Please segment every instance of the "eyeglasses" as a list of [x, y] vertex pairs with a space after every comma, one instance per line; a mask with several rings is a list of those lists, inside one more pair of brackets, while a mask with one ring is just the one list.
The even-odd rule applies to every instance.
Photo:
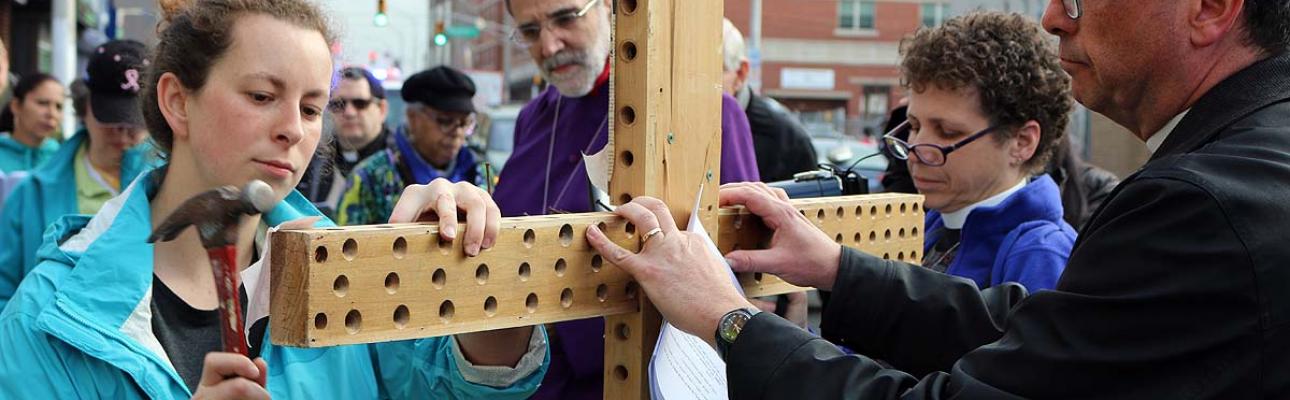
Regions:
[[357, 111], [363, 111], [374, 102], [373, 98], [362, 99], [360, 98], [336, 98], [329, 102], [328, 107], [334, 112], [340, 113], [344, 111], [350, 103], [353, 105]]
[[546, 21], [528, 23], [519, 26], [511, 33], [511, 40], [521, 46], [526, 47], [540, 40], [541, 32], [544, 28], [553, 32], [571, 30], [581, 18], [588, 14], [592, 7], [602, 0], [590, 0], [578, 9], [566, 9], [553, 13]]
[[960, 141], [949, 146], [944, 146], [928, 143], [912, 145], [896, 137], [900, 133], [909, 130], [911, 124], [907, 121], [893, 129], [883, 137], [893, 156], [901, 160], [908, 160], [911, 153], [923, 164], [935, 167], [943, 166], [950, 153], [1004, 126], [998, 125], [988, 127]]
[[1062, 2], [1066, 13], [1070, 18], [1075, 19], [1079, 19], [1083, 14], [1082, 3], [1084, 2], [1081, 0], [1063, 0]]
[[420, 113], [433, 120], [438, 125], [442, 132], [453, 132], [458, 129], [465, 129], [467, 137], [472, 134], [477, 122], [474, 114], [469, 114], [463, 117], [454, 118], [450, 116], [437, 113], [425, 106], [415, 107]]

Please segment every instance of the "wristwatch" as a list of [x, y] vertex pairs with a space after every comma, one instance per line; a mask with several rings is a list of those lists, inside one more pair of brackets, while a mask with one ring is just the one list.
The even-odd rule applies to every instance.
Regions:
[[758, 308], [739, 308], [731, 311], [725, 314], [720, 320], [715, 335], [716, 337], [717, 351], [723, 361], [726, 359], [728, 351], [740, 334], [747, 322], [751, 320], [753, 316], [761, 312]]

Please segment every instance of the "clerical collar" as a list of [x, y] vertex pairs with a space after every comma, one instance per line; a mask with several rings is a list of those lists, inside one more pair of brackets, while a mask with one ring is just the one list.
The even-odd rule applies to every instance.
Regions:
[[996, 195], [953, 212], [943, 213], [942, 217], [945, 227], [949, 229], [961, 229], [965, 223], [972, 210], [983, 207], [992, 207], [1002, 203], [1010, 196], [1014, 193], [1020, 190], [1028, 183], [1028, 179], [1022, 179], [1018, 184]]
[[1180, 123], [1182, 120], [1191, 109], [1188, 109], [1179, 114], [1172, 119], [1163, 127], [1149, 138], [1146, 143], [1150, 153], [1154, 154], [1158, 150], [1165, 140]]
[[746, 85], [735, 93], [735, 97], [738, 103], [745, 112], [750, 105], [752, 94], [750, 87]]

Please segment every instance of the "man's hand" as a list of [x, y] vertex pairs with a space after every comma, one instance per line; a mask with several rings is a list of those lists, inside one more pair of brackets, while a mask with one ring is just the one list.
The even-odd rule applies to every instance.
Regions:
[[831, 290], [836, 278], [842, 248], [800, 214], [789, 202], [785, 191], [759, 183], [738, 183], [723, 185], [719, 194], [721, 206], [742, 205], [751, 213], [760, 217], [766, 227], [774, 232], [768, 249], [759, 250], [737, 250], [725, 255], [731, 268], [740, 272], [760, 272], [773, 274], [791, 284]]
[[679, 230], [665, 204], [660, 200], [648, 197], [638, 197], [631, 202], [617, 207], [616, 213], [634, 224], [642, 237], [657, 227], [662, 231], [646, 239], [639, 254], [634, 254], [612, 242], [593, 224], [587, 231], [588, 242], [608, 261], [622, 268], [635, 278], [669, 323], [714, 345], [714, 333], [721, 317], [733, 309], [753, 307], [736, 289], [727, 270], [718, 257], [711, 253], [701, 235]]
[[464, 211], [467, 224], [464, 246], [465, 252], [470, 256], [477, 256], [481, 249], [491, 248], [495, 242], [500, 229], [500, 210], [489, 194], [484, 190], [465, 182], [452, 183], [445, 179], [439, 178], [425, 185], [410, 185], [404, 190], [389, 219], [389, 223], [401, 223], [417, 221], [440, 221], [440, 233], [443, 238], [451, 240], [456, 238], [456, 226], [458, 210]]
[[270, 398], [266, 388], [260, 386], [257, 382], [261, 376], [267, 376], [267, 365], [263, 359], [258, 358], [253, 361], [245, 356], [236, 353], [212, 352], [207, 354], [204, 360], [202, 374], [199, 385], [192, 398], [196, 399], [261, 399], [266, 400]]

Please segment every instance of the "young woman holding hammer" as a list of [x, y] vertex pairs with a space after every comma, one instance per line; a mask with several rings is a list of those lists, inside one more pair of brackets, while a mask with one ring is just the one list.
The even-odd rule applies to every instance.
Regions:
[[[524, 398], [535, 389], [547, 367], [546, 339], [541, 329], [521, 328], [401, 342], [313, 349], [286, 348], [270, 344], [264, 320], [249, 332], [250, 356], [221, 352], [215, 281], [198, 235], [191, 228], [170, 242], [147, 244], [149, 233], [186, 200], [212, 188], [260, 180], [269, 184], [276, 206], [261, 216], [243, 217], [236, 229], [236, 267], [247, 268], [255, 252], [257, 227], [321, 214], [294, 189], [318, 144], [333, 75], [330, 45], [335, 42], [320, 10], [305, 0], [207, 0], [162, 4], [166, 14], [141, 98], [145, 119], [157, 147], [165, 153], [167, 165], [144, 174], [92, 218], [66, 218], [54, 224], [38, 256], [41, 260], [0, 315], [0, 398], [288, 398]], [[405, 189], [390, 222], [409, 222], [421, 216], [467, 214], [468, 229], [460, 235], [469, 254], [491, 247], [500, 223], [499, 210], [482, 190], [467, 184], [454, 185], [442, 180]], [[450, 238], [458, 236], [450, 224], [443, 234]]]

